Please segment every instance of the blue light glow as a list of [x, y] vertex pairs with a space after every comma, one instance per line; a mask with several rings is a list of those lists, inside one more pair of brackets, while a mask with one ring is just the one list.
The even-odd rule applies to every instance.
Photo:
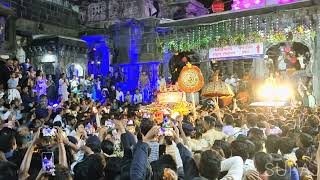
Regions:
[[[123, 82], [118, 82], [116, 86], [120, 86], [123, 92], [129, 91], [133, 94], [138, 87], [140, 75], [140, 72], [145, 71], [149, 77], [150, 83], [150, 95], [157, 87], [159, 62], [151, 62], [141, 63], [139, 62], [141, 50], [142, 39], [144, 28], [144, 24], [135, 20], [128, 20], [125, 26], [126, 28], [130, 28], [129, 33], [129, 39], [125, 42], [129, 43], [127, 53], [128, 53], [129, 63], [127, 64], [115, 64], [118, 62], [114, 62], [115, 69], [119, 68], [122, 72]], [[85, 36], [81, 38], [87, 42], [89, 50], [93, 48], [96, 48], [94, 55], [95, 60], [93, 64], [90, 62], [90, 58], [89, 56], [88, 69], [89, 74], [93, 73], [95, 76], [99, 74], [106, 76], [109, 69], [109, 53], [110, 49], [105, 42], [106, 37], [102, 35], [97, 35], [93, 36]], [[116, 29], [113, 34], [114, 39], [117, 40], [120, 35], [118, 29]], [[99, 70], [95, 62], [101, 57], [101, 63]], [[113, 43], [121, 43], [120, 41], [116, 41]]]
[[157, 84], [158, 78], [158, 67], [160, 63], [158, 62], [146, 62], [148, 63], [126, 64], [119, 64], [118, 66], [122, 68], [123, 71], [125, 76], [124, 78], [124, 82], [120, 85], [123, 91], [130, 91], [134, 92], [138, 87], [138, 85], [140, 74], [140, 69], [147, 70], [146, 68], [148, 68], [149, 69], [147, 73], [149, 77], [150, 83], [152, 89], [155, 89]]
[[130, 45], [129, 49], [128, 56], [130, 59], [130, 63], [133, 64], [138, 63], [139, 59], [139, 54], [141, 47], [142, 28], [139, 24], [133, 24], [132, 22], [130, 30]]
[[[100, 76], [105, 77], [109, 71], [109, 53], [110, 49], [107, 45], [105, 41], [109, 38], [108, 36], [100, 35], [95, 35], [91, 36], [83, 36], [81, 39], [87, 42], [88, 48], [90, 50], [93, 48], [97, 49], [96, 50], [94, 54], [95, 63], [94, 61], [93, 65], [91, 61], [88, 61], [88, 74], [94, 74], [95, 78], [96, 77], [99, 75], [102, 75]], [[100, 64], [98, 63], [99, 61], [100, 63]]]

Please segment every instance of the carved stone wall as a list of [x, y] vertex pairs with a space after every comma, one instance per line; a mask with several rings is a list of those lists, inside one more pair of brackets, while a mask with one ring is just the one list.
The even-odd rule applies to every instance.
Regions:
[[[87, 5], [80, 7], [80, 14], [81, 20], [83, 24], [91, 24], [95, 23], [100, 22], [104, 24], [110, 25], [125, 19], [132, 19], [130, 18], [139, 19], [150, 18], [150, 11], [152, 15], [156, 10], [153, 4], [153, 0], [102, 0], [99, 2], [91, 3]], [[172, 19], [177, 10], [182, 9], [189, 12], [189, 16], [194, 16], [206, 14], [207, 9], [200, 5], [203, 5], [195, 0], [158, 0], [160, 9], [159, 18], [167, 18]], [[90, 8], [95, 7], [94, 10]], [[187, 13], [183, 13], [187, 16]], [[91, 13], [94, 11], [96, 13]]]
[[33, 21], [21, 18], [16, 21], [16, 30], [20, 32], [30, 33], [31, 34], [35, 35], [39, 34], [58, 35], [73, 37], [78, 37], [79, 33], [79, 31], [75, 29], [66, 28], [52, 25], [43, 23], [43, 29], [39, 29], [38, 26], [38, 22]]
[[112, 30], [113, 48], [114, 48], [113, 55], [113, 64], [122, 64], [142, 62], [156, 62], [162, 60], [162, 55], [160, 50], [157, 45], [158, 38], [159, 34], [154, 30], [158, 23], [158, 20], [154, 19], [144, 19], [139, 21], [135, 20], [129, 20], [125, 22], [119, 23], [112, 26]]

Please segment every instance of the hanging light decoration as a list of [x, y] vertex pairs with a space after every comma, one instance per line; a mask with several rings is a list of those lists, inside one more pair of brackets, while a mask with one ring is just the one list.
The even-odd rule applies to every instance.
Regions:
[[223, 12], [225, 7], [224, 2], [221, 0], [214, 0], [211, 6], [213, 12], [215, 13], [219, 12]]

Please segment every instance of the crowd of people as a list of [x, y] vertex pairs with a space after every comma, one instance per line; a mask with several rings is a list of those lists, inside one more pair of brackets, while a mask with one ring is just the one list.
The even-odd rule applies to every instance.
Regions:
[[[92, 88], [93, 84], [87, 82], [94, 82], [88, 77], [88, 81], [74, 78], [67, 80], [66, 76], [62, 75], [58, 82], [58, 87], [50, 89], [55, 84], [52, 78], [46, 79], [42, 71], [35, 72], [30, 64], [20, 65], [15, 59], [1, 60], [0, 117], [0, 180], [29, 179], [86, 180], [84, 179], [130, 180], [160, 179], [171, 180], [183, 179], [190, 180], [203, 179], [214, 180], [218, 179], [227, 180], [294, 180], [317, 179], [319, 175], [320, 158], [319, 139], [319, 108], [296, 107], [282, 108], [263, 108], [243, 107], [239, 108], [236, 101], [227, 107], [217, 105], [215, 101], [204, 101], [198, 106], [195, 114], [179, 115], [172, 116], [173, 112], [166, 113], [161, 121], [153, 121], [153, 115], [142, 111], [143, 102], [141, 93], [137, 91], [134, 98], [130, 93], [124, 93], [111, 84], [105, 97], [95, 98], [98, 93], [104, 94], [103, 88]], [[58, 91], [58, 98], [54, 97], [49, 93]], [[56, 103], [49, 103], [56, 99]], [[102, 92], [93, 92], [97, 89]]]

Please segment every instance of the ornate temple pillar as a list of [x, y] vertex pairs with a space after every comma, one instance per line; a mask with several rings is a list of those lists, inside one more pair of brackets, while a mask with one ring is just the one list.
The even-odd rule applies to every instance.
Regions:
[[251, 73], [254, 78], [258, 80], [262, 80], [265, 79], [267, 73], [267, 69], [266, 65], [264, 61], [264, 58], [258, 58], [253, 60]]
[[238, 64], [239, 66], [239, 62], [236, 62], [231, 60], [227, 60], [225, 61], [226, 69], [226, 74], [230, 74], [230, 75], [234, 73], [233, 69], [234, 67], [235, 62], [237, 66]]
[[169, 70], [169, 64], [171, 57], [172, 59], [173, 53], [169, 51], [166, 48], [165, 50], [163, 60], [163, 74], [166, 80], [170, 79], [168, 78], [171, 77]]
[[320, 48], [319, 50], [320, 42], [320, 27], [317, 31], [317, 36], [315, 42], [314, 55], [314, 59], [312, 67], [313, 81], [313, 95], [315, 96], [317, 104], [319, 105], [320, 103]]
[[[207, 49], [200, 49], [198, 55], [200, 59], [200, 68], [205, 81], [206, 84], [210, 79], [212, 74], [211, 63], [209, 60], [209, 50]], [[199, 92], [195, 92], [197, 93], [194, 93], [195, 100], [195, 104], [198, 105], [200, 102], [201, 97]], [[189, 99], [189, 102], [192, 102], [192, 98], [191, 94], [187, 94], [187, 99]]]
[[206, 83], [207, 81], [208, 83], [209, 78], [210, 79], [212, 72], [211, 66], [210, 62], [211, 63], [208, 58], [209, 51], [207, 50], [209, 49], [201, 49], [199, 53], [198, 53], [200, 60], [200, 65], [199, 69], [200, 68], [202, 73]]

